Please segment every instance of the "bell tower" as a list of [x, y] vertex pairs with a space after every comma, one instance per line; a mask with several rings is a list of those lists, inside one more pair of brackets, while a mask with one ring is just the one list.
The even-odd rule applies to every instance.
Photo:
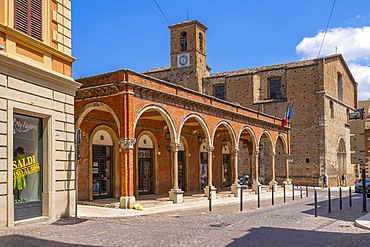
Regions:
[[206, 63], [206, 33], [207, 27], [195, 20], [183, 22], [169, 26], [171, 34], [170, 49], [171, 71], [169, 80], [173, 83], [180, 85], [199, 92], [202, 92], [202, 78], [209, 74]]

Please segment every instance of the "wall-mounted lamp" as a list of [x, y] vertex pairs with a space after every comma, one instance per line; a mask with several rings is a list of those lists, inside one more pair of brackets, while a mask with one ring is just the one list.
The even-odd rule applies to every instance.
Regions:
[[165, 140], [170, 141], [170, 133], [171, 132], [167, 131], [165, 133]]
[[198, 135], [197, 140], [198, 144], [201, 144], [203, 141], [203, 137], [200, 135]]
[[247, 148], [247, 143], [248, 142], [244, 141], [242, 142], [242, 146], [244, 149]]

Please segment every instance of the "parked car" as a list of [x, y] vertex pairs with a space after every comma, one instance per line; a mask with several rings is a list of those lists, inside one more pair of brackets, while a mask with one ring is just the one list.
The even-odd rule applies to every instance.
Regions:
[[[360, 180], [355, 184], [355, 192], [358, 193], [362, 193], [362, 179], [358, 179]], [[370, 178], [365, 178], [365, 186], [368, 187], [370, 183]]]
[[370, 183], [367, 187], [367, 198], [370, 198]]

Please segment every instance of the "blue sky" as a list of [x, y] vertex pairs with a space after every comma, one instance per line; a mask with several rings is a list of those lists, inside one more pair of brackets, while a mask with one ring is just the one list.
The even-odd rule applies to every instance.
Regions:
[[[169, 66], [170, 60], [169, 24], [195, 19], [207, 26], [207, 63], [212, 69], [211, 73], [284, 63], [317, 57], [333, 5], [333, 0], [263, 0], [259, 1], [241, 0], [156, 0], [166, 17], [162, 15], [154, 0], [98, 1], [72, 0], [72, 46], [73, 56], [77, 59], [73, 66], [73, 77], [77, 78], [104, 73], [124, 68], [128, 68], [140, 72], [159, 67]], [[337, 53], [342, 53], [359, 85], [359, 100], [370, 98], [370, 0], [336, 0], [331, 18], [320, 56], [328, 55]]]

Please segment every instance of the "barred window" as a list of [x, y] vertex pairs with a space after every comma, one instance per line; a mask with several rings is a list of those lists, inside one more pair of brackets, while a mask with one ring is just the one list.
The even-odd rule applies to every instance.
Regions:
[[16, 29], [29, 35], [30, 36], [40, 40], [42, 40], [42, 0], [15, 0], [15, 29]]

